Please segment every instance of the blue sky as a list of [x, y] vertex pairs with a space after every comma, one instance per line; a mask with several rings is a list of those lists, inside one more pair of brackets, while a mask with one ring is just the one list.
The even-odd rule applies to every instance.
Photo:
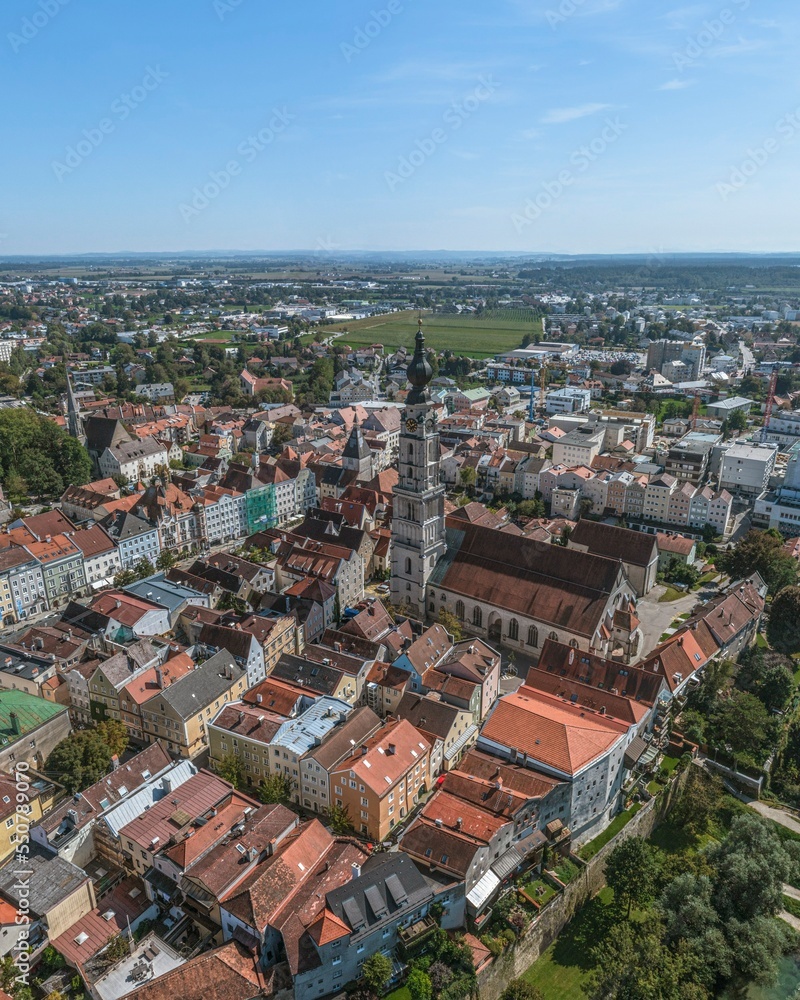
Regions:
[[678, 6], [659, 0], [339, 0], [296, 2], [256, 0], [6, 0], [0, 7], [0, 83], [5, 150], [0, 160], [0, 254], [133, 250], [294, 249], [451, 249], [606, 253], [715, 250], [787, 251], [800, 249], [800, 7], [795, 0], [734, 0]]

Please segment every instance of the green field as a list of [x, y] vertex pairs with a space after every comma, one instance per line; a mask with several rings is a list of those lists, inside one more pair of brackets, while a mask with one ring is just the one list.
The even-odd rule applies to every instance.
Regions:
[[215, 330], [192, 336], [185, 338], [191, 341], [222, 340], [230, 341], [233, 337], [238, 335], [235, 331], [227, 330]]
[[[498, 353], [519, 347], [524, 333], [543, 333], [541, 320], [535, 320], [532, 313], [527, 318], [523, 309], [497, 309], [489, 317], [475, 318], [470, 316], [442, 315], [437, 316], [423, 314], [423, 326], [428, 346], [437, 351], [449, 350], [456, 354], [462, 354], [477, 358], [490, 357]], [[324, 337], [333, 332], [343, 331], [338, 343], [353, 346], [362, 346], [380, 342], [389, 353], [400, 347], [413, 348], [417, 327], [417, 311], [405, 311], [321, 328], [320, 336]]]

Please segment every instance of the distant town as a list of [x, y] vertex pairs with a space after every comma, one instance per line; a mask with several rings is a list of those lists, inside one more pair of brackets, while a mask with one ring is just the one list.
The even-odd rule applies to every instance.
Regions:
[[[341, 257], [323, 250], [311, 255], [80, 258], [0, 261], [0, 971], [0, 987], [22, 1000], [13, 965], [31, 967], [31, 997], [176, 1000], [201, 981], [208, 999], [355, 997], [359, 1000], [450, 1000], [611, 995], [613, 954], [552, 994], [553, 946], [615, 896], [617, 935], [660, 907], [652, 947], [668, 962], [684, 946], [679, 891], [704, 904], [717, 936], [696, 979], [708, 997], [773, 977], [800, 924], [800, 586], [800, 274], [795, 258], [619, 258]], [[738, 866], [724, 852], [771, 859], [736, 888], [723, 881]], [[758, 939], [758, 963], [736, 952], [743, 925]]]

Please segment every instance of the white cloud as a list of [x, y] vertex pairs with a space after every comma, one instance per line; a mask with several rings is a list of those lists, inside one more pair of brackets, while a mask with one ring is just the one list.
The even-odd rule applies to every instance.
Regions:
[[592, 115], [604, 110], [611, 108], [611, 104], [597, 103], [589, 103], [584, 105], [562, 108], [554, 108], [545, 113], [541, 120], [545, 124], [558, 124], [572, 121]]
[[693, 81], [686, 79], [673, 79], [661, 85], [658, 89], [661, 91], [675, 91], [684, 89], [692, 85]]
[[739, 36], [738, 42], [714, 48], [709, 50], [709, 56], [716, 58], [723, 58], [747, 54], [765, 48], [766, 42], [759, 40], [750, 40]]

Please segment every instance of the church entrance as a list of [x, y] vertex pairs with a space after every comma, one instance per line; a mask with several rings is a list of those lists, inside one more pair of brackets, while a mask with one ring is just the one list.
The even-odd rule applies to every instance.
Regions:
[[488, 627], [488, 638], [490, 642], [499, 642], [501, 638], [502, 628], [502, 619], [495, 611], [490, 615]]

